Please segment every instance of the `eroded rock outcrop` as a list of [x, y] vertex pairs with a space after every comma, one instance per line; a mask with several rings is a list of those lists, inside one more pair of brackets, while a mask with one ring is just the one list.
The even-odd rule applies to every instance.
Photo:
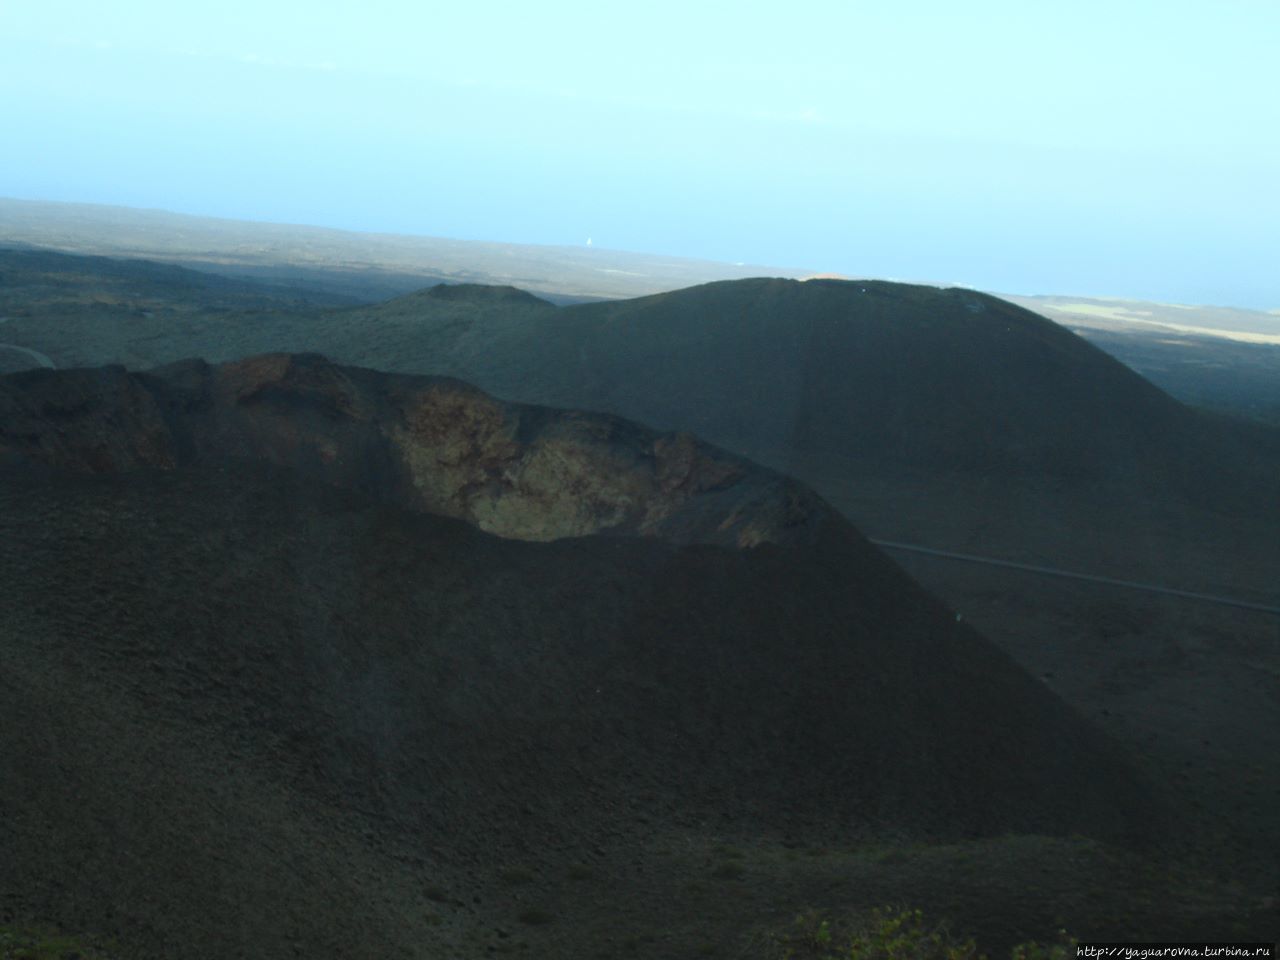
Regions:
[[509, 538], [543, 541], [605, 532], [739, 546], [807, 541], [828, 517], [827, 505], [801, 485], [680, 433], [659, 433], [613, 416], [505, 403], [457, 380], [385, 374], [335, 365], [316, 355], [270, 354], [216, 366], [193, 360], [138, 375], [119, 368], [21, 373], [0, 382], [0, 458], [101, 473], [231, 458], [268, 461], [420, 511], [465, 519], [486, 532]]

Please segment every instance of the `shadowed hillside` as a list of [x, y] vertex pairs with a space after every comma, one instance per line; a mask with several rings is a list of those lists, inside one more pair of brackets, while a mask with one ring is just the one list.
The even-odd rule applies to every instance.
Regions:
[[[28, 373], [1, 379], [3, 472], [3, 675], [0, 804], [0, 904], [81, 930], [116, 930], [144, 948], [192, 957], [261, 954], [460, 956], [480, 951], [494, 928], [549, 925], [542, 943], [585, 949], [604, 908], [589, 898], [568, 900], [554, 876], [572, 862], [593, 864], [613, 882], [630, 862], [651, 908], [682, 923], [662, 870], [685, 876], [664, 845], [681, 835], [811, 843], [826, 837], [959, 837], [1077, 833], [1127, 842], [1160, 840], [1165, 813], [1117, 748], [864, 542], [839, 516], [798, 485], [685, 437], [657, 434], [614, 419], [503, 405], [462, 384], [335, 367], [317, 358], [275, 356], [214, 368], [191, 363], [143, 376], [112, 370]], [[565, 514], [559, 494], [591, 511]]]
[[[398, 371], [456, 376], [510, 399], [613, 412], [665, 429], [684, 429], [799, 475], [866, 468], [1044, 478], [1086, 487], [1124, 487], [1222, 502], [1219, 478], [1259, 494], [1280, 454], [1276, 432], [1191, 412], [1085, 340], [1027, 310], [975, 291], [865, 281], [756, 279], [721, 282], [629, 300], [559, 307], [510, 287], [436, 286], [373, 306], [328, 311], [282, 301], [279, 289], [241, 284], [157, 264], [10, 251], [6, 256], [5, 340], [49, 356], [57, 367], [122, 362], [137, 369], [197, 355], [215, 363], [269, 350], [321, 352], [335, 361]], [[41, 287], [34, 272], [45, 260], [49, 280]], [[1189, 442], [1200, 455], [1184, 455]]]
[[[1280, 469], [1280, 432], [1186, 408], [1081, 338], [1030, 312], [979, 293], [871, 282], [750, 280], [713, 284], [635, 300], [544, 309], [515, 323], [475, 299], [465, 315], [455, 298], [443, 312], [424, 294], [350, 312], [354, 324], [332, 352], [339, 356], [375, 351], [380, 328], [398, 340], [394, 366], [455, 374], [508, 398], [614, 412], [666, 429], [685, 429], [810, 482], [860, 525], [883, 537], [1132, 575], [1137, 563], [1151, 578], [1271, 594], [1274, 578], [1258, 577], [1280, 533], [1274, 477]], [[1218, 554], [1202, 562], [1194, 556], [1207, 549]], [[1120, 537], [1134, 549], [1117, 551]]]
[[[1271, 432], [1210, 421], [1190, 411], [1084, 340], [1025, 310], [980, 293], [874, 282], [751, 280], [708, 285], [635, 300], [573, 306], [555, 312], [518, 341], [504, 331], [468, 334], [491, 345], [486, 356], [451, 350], [434, 341], [417, 362], [469, 378], [500, 394], [533, 401], [610, 410], [660, 427], [688, 429], [774, 465], [821, 460], [837, 471], [841, 463], [897, 465], [909, 470], [1052, 479], [1078, 485], [1124, 486], [1196, 496], [1224, 472], [1258, 492], [1261, 471], [1254, 469], [1262, 444], [1273, 463], [1280, 446]], [[1216, 448], [1212, 468], [1184, 454], [1188, 443]], [[508, 353], [525, 358], [518, 371], [502, 364]]]
[[[516, 290], [462, 285], [431, 288], [375, 306], [329, 310], [277, 308], [180, 316], [158, 310], [124, 323], [103, 323], [94, 311], [34, 307], [5, 321], [6, 360], [33, 366], [37, 350], [58, 367], [120, 362], [139, 369], [196, 355], [216, 363], [267, 350], [320, 352], [336, 360], [403, 372], [455, 375], [510, 399], [604, 410], [664, 428], [685, 429], [808, 482], [874, 537], [1162, 582], [1274, 603], [1280, 515], [1272, 478], [1280, 471], [1280, 433], [1183, 407], [1084, 341], [1034, 314], [979, 293], [884, 283], [756, 279], [712, 284], [635, 300], [559, 308]], [[9, 289], [15, 304], [35, 295], [24, 288]]]
[[919, 468], [1051, 474], [1073, 479], [1095, 477], [1140, 461], [1144, 451], [1132, 449], [1135, 431], [1155, 445], [1166, 439], [1180, 410], [1164, 395], [1080, 339], [1030, 313], [980, 293], [875, 282], [754, 280], [710, 285], [629, 301], [587, 305], [562, 311], [543, 339], [549, 344], [536, 381], [548, 401], [628, 410], [634, 417], [663, 426], [697, 417], [697, 429], [730, 447], [776, 458], [813, 451], [838, 459], [876, 458]]

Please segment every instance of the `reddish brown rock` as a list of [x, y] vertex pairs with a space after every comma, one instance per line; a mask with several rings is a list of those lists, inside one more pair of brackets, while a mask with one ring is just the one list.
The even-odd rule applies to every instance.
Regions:
[[420, 511], [461, 518], [487, 532], [510, 538], [541, 541], [606, 532], [740, 546], [801, 542], [812, 536], [830, 510], [819, 498], [791, 480], [705, 444], [686, 433], [659, 433], [612, 416], [505, 403], [457, 380], [385, 374], [338, 366], [316, 355], [271, 354], [214, 366], [191, 360], [145, 374], [129, 374], [122, 368], [36, 372], [8, 377], [0, 388], [0, 458], [99, 473], [226, 459], [259, 460], [286, 467]]

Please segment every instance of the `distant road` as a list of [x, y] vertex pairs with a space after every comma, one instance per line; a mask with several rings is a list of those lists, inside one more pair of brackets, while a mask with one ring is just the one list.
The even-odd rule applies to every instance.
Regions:
[[1245, 609], [1280, 614], [1280, 607], [1250, 602], [1228, 597], [1188, 591], [1151, 584], [1067, 571], [1060, 569], [934, 549], [914, 545], [869, 538], [870, 542], [883, 548], [954, 560], [1007, 568], [1062, 578], [1108, 585]]
[[[0, 350], [12, 350], [25, 354], [30, 357], [42, 366], [51, 369], [56, 369], [55, 364], [44, 354], [28, 348], [10, 344], [0, 344]], [[0, 322], [4, 322], [1, 318]]]

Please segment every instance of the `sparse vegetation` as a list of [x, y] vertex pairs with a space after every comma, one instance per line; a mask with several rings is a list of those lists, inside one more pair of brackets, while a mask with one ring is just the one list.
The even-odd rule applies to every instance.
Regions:
[[[881, 907], [850, 923], [837, 923], [813, 910], [797, 917], [791, 929], [781, 939], [781, 957], [785, 960], [986, 960], [973, 938], [957, 938], [945, 924], [928, 922], [922, 910], [897, 907]], [[1076, 941], [1060, 930], [1058, 939], [1051, 943], [1027, 942], [1015, 946], [1011, 952], [1011, 960], [1067, 960], [1074, 957]]]
[[0, 924], [0, 960], [127, 960], [112, 944], [94, 943], [82, 937], [68, 935], [50, 928]]

